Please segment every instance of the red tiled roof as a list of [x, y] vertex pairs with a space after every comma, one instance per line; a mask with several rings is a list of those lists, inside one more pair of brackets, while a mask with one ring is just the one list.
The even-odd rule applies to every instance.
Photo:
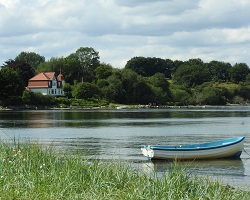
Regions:
[[38, 74], [37, 75], [30, 79], [30, 81], [46, 81], [44, 80], [48, 81], [46, 80], [52, 80], [55, 74], [55, 72], [42, 72]]

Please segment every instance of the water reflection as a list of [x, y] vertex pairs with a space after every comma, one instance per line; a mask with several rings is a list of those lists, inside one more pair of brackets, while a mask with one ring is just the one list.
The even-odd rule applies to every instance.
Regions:
[[[230, 184], [231, 186], [240, 187], [238, 186], [245, 187], [250, 187], [250, 182], [242, 182], [242, 178], [244, 180], [248, 172], [245, 171], [244, 163], [243, 163], [242, 159], [233, 160], [225, 159], [221, 159], [219, 160], [194, 161], [182, 162], [178, 162], [176, 166], [184, 169], [189, 173], [193, 175], [204, 176], [208, 176], [213, 179], [221, 181], [225, 184]], [[162, 177], [172, 169], [176, 165], [172, 162], [151, 162], [149, 161], [142, 164], [142, 170], [150, 176], [152, 176], [156, 173], [158, 177]]]
[[[195, 108], [175, 109], [162, 109], [108, 110], [56, 110], [22, 111], [0, 111], [0, 137], [5, 140], [10, 141], [14, 138], [26, 139], [38, 142], [45, 145], [54, 145], [58, 151], [66, 150], [73, 153], [81, 151], [88, 159], [96, 158], [105, 160], [116, 159], [121, 159], [143, 167], [153, 165], [148, 169], [152, 168], [158, 170], [158, 175], [162, 175], [170, 165], [168, 163], [152, 164], [141, 154], [140, 146], [144, 144], [157, 145], [180, 145], [194, 143], [198, 143], [222, 139], [231, 137], [246, 136], [245, 143], [245, 150], [250, 153], [250, 107], [241, 107], [212, 107], [200, 109]], [[229, 179], [227, 183], [235, 182], [239, 185], [250, 184], [250, 168], [249, 155], [243, 152], [241, 162], [218, 161], [212, 162], [194, 162], [188, 168], [199, 175], [210, 173], [216, 176], [221, 176]]]

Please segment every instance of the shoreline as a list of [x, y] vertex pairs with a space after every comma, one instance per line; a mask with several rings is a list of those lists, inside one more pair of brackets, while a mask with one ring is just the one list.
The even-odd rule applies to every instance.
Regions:
[[[121, 105], [117, 104], [118, 105], [98, 106], [77, 106], [63, 107], [59, 107], [39, 106], [4, 106], [6, 107], [0, 106], [0, 111], [4, 111], [21, 110], [97, 110], [101, 109], [106, 110], [118, 109]], [[122, 105], [124, 108], [118, 110], [141, 109], [200, 109], [215, 108], [219, 108], [238, 107], [245, 107], [250, 106], [249, 104], [229, 104], [227, 105], [201, 105], [193, 106], [195, 105], [181, 106], [174, 106], [164, 105], [160, 106], [144, 105]]]

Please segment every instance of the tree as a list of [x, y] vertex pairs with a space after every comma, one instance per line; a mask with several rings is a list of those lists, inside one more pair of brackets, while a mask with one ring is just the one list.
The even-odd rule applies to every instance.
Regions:
[[121, 78], [122, 76], [120, 71], [116, 71], [110, 76], [106, 79], [107, 81], [107, 83], [102, 84], [103, 86], [101, 89], [101, 91], [105, 98], [109, 100], [110, 102], [117, 103], [127, 103], [126, 92], [124, 88], [123, 89], [123, 84], [121, 80], [123, 78]]
[[27, 63], [24, 61], [17, 61], [13, 60], [10, 60], [6, 61], [4, 66], [2, 67], [5, 68], [10, 68], [14, 70], [18, 73], [20, 77], [23, 82], [23, 84], [21, 85], [27, 86], [28, 84], [28, 80], [34, 76], [34, 71], [32, 67]]
[[100, 88], [108, 87], [109, 85], [109, 81], [108, 83], [107, 79], [98, 79], [96, 84], [98, 84], [96, 85]]
[[175, 105], [179, 106], [188, 105], [192, 104], [190, 102], [191, 96], [190, 92], [185, 89], [187, 88], [176, 87], [172, 89], [172, 100], [175, 104]]
[[219, 88], [211, 87], [205, 87], [202, 92], [204, 95], [204, 100], [203, 104], [210, 105], [225, 105], [227, 101], [227, 100], [224, 93], [223, 89]]
[[178, 84], [183, 84], [190, 88], [191, 87], [193, 87], [197, 85], [201, 85], [202, 83], [207, 82], [211, 80], [209, 71], [207, 67], [205, 66], [198, 65], [194, 64], [196, 65], [183, 65], [179, 67], [176, 71], [174, 75], [174, 81]]
[[94, 72], [96, 68], [100, 65], [99, 57], [99, 53], [92, 48], [90, 47], [80, 47], [76, 52], [76, 56], [77, 56], [80, 63], [81, 74], [82, 76], [82, 81], [87, 82], [91, 82], [94, 78]]
[[59, 74], [63, 69], [65, 64], [64, 63], [64, 58], [62, 57], [53, 57], [47, 61], [40, 64], [36, 70], [37, 73], [42, 72], [56, 72], [54, 73]]
[[147, 75], [145, 71], [145, 68], [147, 64], [147, 58], [143, 57], [135, 57], [133, 58], [128, 61], [127, 62], [125, 66], [125, 69], [129, 69], [135, 72], [140, 75], [144, 76], [148, 76]]
[[112, 66], [108, 64], [102, 64], [96, 68], [95, 71], [95, 75], [97, 79], [105, 79], [112, 75], [113, 71]]
[[31, 103], [31, 92], [27, 90], [24, 90], [23, 94], [22, 95], [22, 101], [25, 105], [26, 104], [30, 105]]
[[36, 106], [51, 106], [56, 104], [55, 98], [51, 95], [43, 95], [42, 93], [38, 92], [32, 92], [30, 93], [31, 97], [31, 104], [32, 104]]
[[236, 63], [231, 69], [231, 78], [233, 82], [237, 83], [245, 81], [247, 76], [248, 75], [250, 71], [248, 66], [244, 63]]
[[73, 90], [71, 85], [69, 83], [65, 83], [63, 86], [63, 88], [62, 88], [66, 97], [71, 98], [72, 96], [72, 90]]
[[171, 100], [171, 93], [169, 88], [169, 84], [164, 75], [165, 74], [160, 73], [156, 73], [156, 74], [148, 78], [148, 82], [150, 85], [151, 89], [153, 93], [155, 100], [151, 102], [154, 102], [160, 104], [167, 104], [165, 103]]
[[172, 60], [168, 59], [166, 59], [165, 62], [166, 62], [166, 66], [164, 74], [165, 74], [165, 78], [172, 78], [173, 71], [174, 67], [174, 62]]
[[34, 70], [36, 70], [39, 65], [40, 64], [44, 62], [45, 62], [45, 57], [38, 54], [34, 52], [21, 52], [15, 59], [15, 61], [23, 61], [29, 64], [33, 69]]
[[3, 100], [1, 101], [10, 105], [16, 102], [14, 101], [21, 98], [21, 96], [25, 88], [22, 80], [17, 71], [11, 68], [5, 67], [0, 70], [0, 100]]
[[163, 91], [168, 92], [169, 92], [169, 84], [164, 75], [165, 74], [159, 73], [154, 74], [153, 76], [149, 77], [149, 80], [151, 84], [157, 87], [163, 88], [162, 89]]
[[81, 70], [80, 63], [76, 54], [74, 53], [72, 53], [64, 59], [65, 67], [64, 65], [63, 73], [65, 80], [68, 83], [73, 84], [75, 81], [78, 82], [82, 81], [82, 74]]
[[208, 65], [209, 71], [211, 75], [211, 79], [214, 81], [220, 81], [225, 82], [230, 80], [230, 71], [232, 67], [230, 63], [221, 62], [217, 61], [211, 61]]
[[81, 99], [98, 98], [99, 98], [100, 93], [99, 89], [95, 84], [87, 82], [84, 82], [76, 84], [75, 88], [74, 88], [72, 93], [73, 97]]
[[221, 88], [216, 86], [216, 85], [209, 83], [205, 83], [201, 85], [196, 87], [194, 93], [194, 100], [196, 104], [201, 105], [224, 105], [227, 103], [229, 95], [229, 91], [225, 88]]
[[129, 69], [124, 68], [126, 69], [122, 70], [122, 81], [123, 87], [126, 92], [127, 99], [127, 103], [133, 103], [137, 102], [138, 96], [137, 92], [138, 92], [137, 88], [136, 88], [139, 84], [138, 82], [140, 81], [137, 73]]
[[190, 65], [194, 65], [203, 66], [204, 64], [204, 62], [199, 58], [191, 58], [193, 59], [189, 59], [188, 61], [185, 61], [185, 64]]
[[184, 64], [184, 62], [180, 60], [177, 60], [173, 61], [173, 67], [171, 71], [172, 74], [174, 74], [178, 68]]
[[240, 86], [236, 94], [236, 97], [238, 95], [243, 98], [249, 100], [250, 100], [250, 86], [244, 85], [245, 84], [240, 84]]
[[246, 84], [249, 85], [250, 85], [250, 73], [248, 73], [248, 75], [246, 77]]
[[139, 75], [148, 77], [153, 75], [156, 73], [162, 73], [166, 76], [164, 77], [170, 78], [171, 76], [171, 71], [172, 63], [169, 62], [169, 60], [165, 60], [160, 58], [151, 58], [139, 57], [135, 57], [131, 59], [130, 59], [125, 66], [125, 69], [129, 69], [135, 72]]

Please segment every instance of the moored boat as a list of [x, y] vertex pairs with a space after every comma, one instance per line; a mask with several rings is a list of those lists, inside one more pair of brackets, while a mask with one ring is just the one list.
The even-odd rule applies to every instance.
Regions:
[[127, 106], [123, 105], [121, 106], [117, 106], [116, 109], [127, 109], [129, 107]]
[[151, 145], [145, 145], [141, 148], [143, 155], [150, 159], [156, 159], [175, 160], [173, 159], [182, 160], [187, 160], [210, 159], [228, 158], [233, 159], [239, 159], [241, 154], [244, 147], [244, 141], [245, 137], [244, 136], [240, 137], [232, 138], [221, 140], [197, 144], [179, 145], [173, 146]]

